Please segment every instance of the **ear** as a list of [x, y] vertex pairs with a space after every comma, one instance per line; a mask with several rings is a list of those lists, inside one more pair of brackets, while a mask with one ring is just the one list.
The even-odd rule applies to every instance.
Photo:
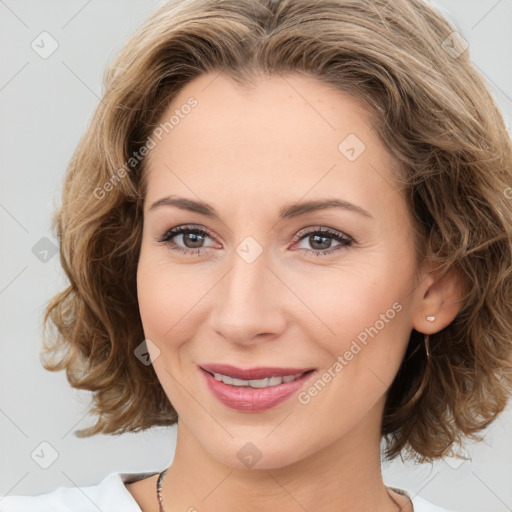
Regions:
[[[415, 294], [415, 309], [413, 315], [413, 328], [417, 331], [426, 334], [432, 334], [441, 330], [452, 322], [462, 306], [461, 300], [464, 294], [464, 288], [463, 281], [459, 273], [453, 268], [443, 275], [432, 270], [429, 264], [426, 263]], [[427, 320], [427, 317], [436, 317], [433, 321]]]

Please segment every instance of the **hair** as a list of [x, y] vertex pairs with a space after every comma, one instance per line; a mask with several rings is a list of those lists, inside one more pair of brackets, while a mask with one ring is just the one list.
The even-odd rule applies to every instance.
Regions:
[[104, 74], [105, 92], [68, 166], [61, 204], [51, 224], [60, 242], [60, 260], [70, 285], [48, 302], [44, 316], [45, 334], [40, 358], [47, 371], [65, 370], [70, 386], [92, 392], [91, 413], [98, 417], [95, 425], [75, 433], [80, 438], [100, 433], [118, 434], [177, 423], [178, 416], [160, 384], [152, 366], [144, 365], [133, 353], [145, 338], [137, 301], [136, 274], [141, 241], [145, 188], [143, 177], [148, 143], [166, 108], [180, 90], [194, 78], [206, 72], [222, 73], [241, 86], [254, 84], [258, 77], [289, 73], [310, 77], [362, 101], [375, 120], [374, 129], [398, 165], [397, 175], [415, 228], [417, 262], [431, 261], [440, 275], [455, 271], [465, 287], [458, 315], [447, 327], [430, 336], [430, 358], [425, 353], [422, 334], [412, 329], [405, 356], [387, 395], [381, 430], [387, 460], [403, 454], [424, 461], [446, 456], [468, 436], [476, 439], [507, 405], [512, 388], [512, 144], [501, 115], [483, 79], [470, 60], [469, 51], [450, 53], [446, 41], [454, 42], [454, 27], [434, 8], [422, 0], [189, 0], [162, 5], [133, 35]]

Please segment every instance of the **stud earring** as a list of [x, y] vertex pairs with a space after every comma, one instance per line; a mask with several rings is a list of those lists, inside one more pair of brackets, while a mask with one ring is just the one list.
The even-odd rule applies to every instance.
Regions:
[[430, 322], [434, 322], [435, 318], [435, 316], [427, 316], [426, 319], [427, 320]]

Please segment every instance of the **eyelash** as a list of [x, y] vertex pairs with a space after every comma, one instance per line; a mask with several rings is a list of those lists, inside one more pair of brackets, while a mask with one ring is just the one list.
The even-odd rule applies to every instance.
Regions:
[[[327, 228], [320, 227], [306, 232], [299, 232], [293, 243], [299, 242], [307, 237], [315, 234], [319, 234], [327, 238], [332, 238], [341, 244], [328, 250], [297, 249], [304, 254], [313, 254], [317, 256], [328, 255], [352, 246], [355, 241], [354, 239], [338, 231]], [[158, 243], [166, 244], [169, 249], [175, 251], [186, 254], [195, 254], [200, 255], [207, 248], [190, 249], [186, 249], [177, 245], [173, 242], [174, 245], [168, 245], [172, 238], [181, 234], [193, 233], [203, 237], [207, 236], [213, 238], [207, 230], [192, 226], [187, 226], [183, 225], [169, 230], [161, 237], [156, 239]]]

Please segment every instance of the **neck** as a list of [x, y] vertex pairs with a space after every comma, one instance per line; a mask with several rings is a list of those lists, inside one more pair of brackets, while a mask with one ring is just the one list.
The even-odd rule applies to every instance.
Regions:
[[199, 510], [203, 512], [223, 511], [230, 512], [245, 510], [249, 504], [252, 510], [292, 512], [302, 509], [318, 512], [362, 512], [367, 511], [392, 512], [408, 510], [408, 504], [401, 500], [400, 507], [396, 504], [399, 499], [391, 497], [382, 480], [380, 461], [380, 436], [373, 426], [369, 428], [361, 424], [349, 434], [310, 456], [286, 466], [268, 469], [238, 469], [220, 463], [211, 457], [187, 428], [180, 419], [178, 423], [178, 435], [174, 460], [167, 472], [162, 489], [165, 510]]

